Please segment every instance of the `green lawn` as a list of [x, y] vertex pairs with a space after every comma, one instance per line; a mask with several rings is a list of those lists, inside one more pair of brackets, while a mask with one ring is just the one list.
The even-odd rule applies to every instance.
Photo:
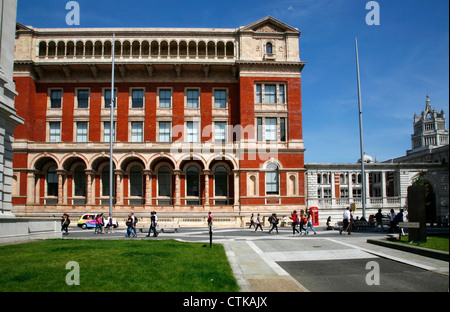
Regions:
[[427, 248], [444, 251], [449, 252], [449, 238], [448, 234], [446, 235], [433, 235], [427, 236], [427, 242], [418, 244], [416, 243], [409, 243], [408, 239], [408, 235], [404, 236], [402, 236], [401, 241], [396, 241], [413, 246], [417, 246]]
[[[156, 241], [130, 240], [50, 240], [14, 245], [0, 246], [0, 292], [78, 292], [91, 292], [95, 291], [104, 292], [237, 292], [239, 288], [233, 274], [222, 245], [214, 245], [210, 249], [209, 244], [197, 243], [184, 243], [172, 240]], [[66, 277], [72, 269], [66, 269], [66, 264], [71, 261], [78, 262], [80, 270], [80, 285], [67, 286]]]

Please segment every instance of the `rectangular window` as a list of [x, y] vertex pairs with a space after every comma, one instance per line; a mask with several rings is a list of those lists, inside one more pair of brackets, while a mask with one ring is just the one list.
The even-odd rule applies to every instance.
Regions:
[[171, 108], [172, 95], [172, 91], [169, 89], [160, 89], [159, 92], [159, 107], [162, 108]]
[[131, 122], [131, 142], [143, 142], [143, 123], [141, 122]]
[[285, 100], [285, 86], [283, 85], [279, 85], [279, 102], [283, 104], [286, 103]]
[[262, 103], [262, 86], [261, 84], [257, 84], [256, 87], [256, 103]]
[[78, 108], [88, 108], [89, 104], [89, 99], [90, 91], [88, 90], [78, 90], [77, 97], [78, 104]]
[[187, 123], [186, 121], [187, 135], [187, 142], [197, 142], [199, 141], [198, 130], [198, 122], [188, 121]]
[[[104, 122], [104, 142], [110, 142], [110, 122]], [[115, 121], [113, 124], [113, 141], [115, 141], [116, 123]]]
[[214, 104], [215, 108], [226, 108], [227, 106], [226, 90], [215, 90], [214, 93]]
[[[106, 108], [110, 108], [111, 106], [111, 89], [105, 89], [104, 94], [104, 102], [105, 100], [104, 107]], [[114, 90], [114, 106], [112, 107], [116, 107], [117, 94], [117, 90]]]
[[276, 103], [276, 85], [265, 85], [264, 100], [265, 103]]
[[51, 90], [51, 108], [61, 108], [62, 100], [62, 90]]
[[263, 139], [262, 123], [262, 119], [263, 118], [259, 117], [257, 119], [257, 141], [262, 141]]
[[284, 118], [280, 118], [280, 141], [282, 142], [286, 142], [286, 119]]
[[171, 142], [171, 132], [170, 127], [171, 123], [169, 122], [159, 122], [159, 142]]
[[187, 90], [187, 108], [199, 108], [199, 91], [194, 89], [190, 90]]
[[266, 118], [265, 121], [265, 137], [266, 141], [277, 141], [277, 119], [275, 118]]
[[132, 108], [143, 108], [144, 104], [144, 90], [142, 89], [135, 89], [137, 90], [132, 90]]
[[271, 172], [266, 172], [266, 193], [269, 194], [278, 194], [278, 171], [269, 171]]
[[77, 127], [77, 142], [88, 142], [88, 122], [78, 122], [76, 123]]
[[214, 136], [215, 142], [226, 142], [226, 122], [215, 122], [214, 125]]
[[49, 125], [49, 141], [52, 142], [60, 142], [60, 133], [61, 135], [60, 128], [60, 122], [50, 122]]

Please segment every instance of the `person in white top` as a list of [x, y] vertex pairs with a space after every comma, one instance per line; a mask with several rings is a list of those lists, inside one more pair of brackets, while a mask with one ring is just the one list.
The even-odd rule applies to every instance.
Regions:
[[348, 235], [350, 235], [350, 226], [351, 216], [350, 209], [348, 206], [347, 208], [344, 212], [343, 217], [343, 226], [340, 230], [340, 233], [341, 235], [343, 230], [347, 230], [348, 231]]

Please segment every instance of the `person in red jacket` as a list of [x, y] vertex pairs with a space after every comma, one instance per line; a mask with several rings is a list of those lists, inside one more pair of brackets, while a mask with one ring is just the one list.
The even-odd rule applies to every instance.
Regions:
[[299, 225], [299, 218], [297, 214], [297, 212], [295, 209], [292, 214], [291, 212], [291, 216], [290, 219], [292, 219], [293, 236], [295, 236], [295, 232], [300, 233], [296, 227], [298, 223]]

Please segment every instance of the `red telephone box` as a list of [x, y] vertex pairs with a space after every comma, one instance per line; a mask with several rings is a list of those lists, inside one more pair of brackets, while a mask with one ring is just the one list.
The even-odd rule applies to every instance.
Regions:
[[313, 226], [318, 226], [319, 224], [319, 216], [318, 207], [311, 207], [310, 209], [312, 220]]

